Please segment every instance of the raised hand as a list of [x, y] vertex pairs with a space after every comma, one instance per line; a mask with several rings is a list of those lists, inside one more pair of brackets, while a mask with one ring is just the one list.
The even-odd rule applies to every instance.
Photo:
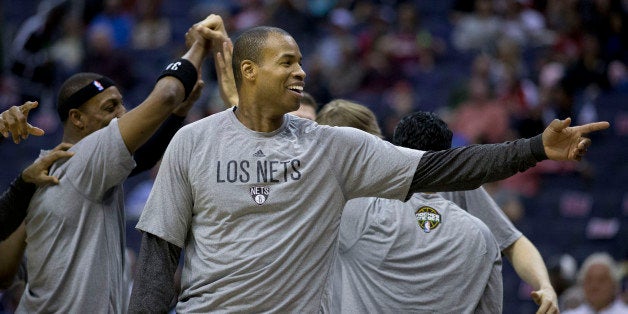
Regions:
[[229, 39], [222, 44], [222, 52], [217, 52], [215, 56], [215, 66], [219, 85], [219, 89], [221, 97], [226, 106], [232, 107], [238, 105], [239, 98], [236, 87], [232, 64], [232, 59], [233, 45]]
[[22, 140], [27, 138], [29, 135], [40, 136], [44, 135], [44, 131], [41, 129], [30, 125], [27, 121], [29, 111], [37, 107], [39, 102], [27, 102], [20, 106], [13, 106], [0, 114], [0, 132], [5, 138], [9, 137], [9, 133], [11, 133], [13, 140], [16, 144]]
[[186, 34], [186, 44], [189, 48], [194, 42], [202, 43], [207, 51], [213, 50], [215, 52], [220, 50], [222, 46], [222, 42], [229, 40], [222, 18], [219, 15], [211, 14], [203, 20], [193, 25]]
[[570, 127], [571, 117], [564, 120], [554, 119], [544, 131], [542, 135], [543, 144], [545, 152], [548, 158], [554, 160], [581, 160], [591, 143], [591, 139], [584, 137], [589, 133], [606, 129], [611, 125], [607, 121], [591, 123], [579, 126]]
[[74, 155], [74, 152], [66, 151], [73, 146], [67, 143], [61, 143], [53, 149], [53, 151], [46, 155], [39, 158], [22, 172], [22, 179], [26, 182], [33, 183], [38, 186], [42, 186], [48, 184], [59, 184], [59, 179], [53, 176], [48, 176], [50, 166], [56, 161], [62, 158], [68, 158]]

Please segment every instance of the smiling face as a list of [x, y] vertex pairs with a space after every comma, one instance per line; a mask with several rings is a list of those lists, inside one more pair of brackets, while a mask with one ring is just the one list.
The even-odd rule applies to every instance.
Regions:
[[305, 73], [301, 66], [302, 56], [298, 46], [294, 39], [288, 35], [277, 33], [270, 33], [262, 50], [261, 59], [257, 67], [257, 96], [260, 103], [267, 103], [272, 104], [272, 108], [276, 108], [278, 113], [287, 113], [298, 109], [302, 95], [304, 86]]

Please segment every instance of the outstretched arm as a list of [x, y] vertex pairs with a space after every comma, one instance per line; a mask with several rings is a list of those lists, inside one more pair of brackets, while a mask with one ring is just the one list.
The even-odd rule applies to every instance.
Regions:
[[592, 141], [584, 136], [588, 133], [605, 129], [609, 127], [609, 122], [598, 122], [569, 128], [570, 119], [564, 120], [554, 120], [545, 130], [542, 134], [529, 139], [520, 139], [515, 141], [498, 144], [474, 145], [439, 151], [429, 151], [424, 154], [416, 170], [408, 196], [417, 192], [431, 192], [475, 189], [484, 183], [501, 180], [528, 169], [544, 159], [561, 160], [580, 160], [590, 145]]
[[29, 111], [37, 107], [39, 102], [26, 102], [20, 106], [13, 106], [0, 114], [0, 132], [5, 138], [9, 137], [9, 133], [11, 133], [13, 140], [16, 144], [22, 140], [27, 138], [29, 135], [40, 136], [44, 135], [44, 131], [41, 129], [33, 126], [27, 122]]
[[522, 236], [506, 249], [502, 251], [510, 261], [520, 278], [530, 285], [535, 291], [532, 292], [532, 298], [539, 306], [537, 314], [548, 313], [559, 313], [557, 297], [556, 293], [551, 285], [547, 269], [545, 264], [537, 248], [524, 236]]
[[143, 233], [140, 251], [136, 267], [137, 271], [134, 279], [128, 313], [165, 313], [169, 311], [171, 302], [176, 295], [174, 284], [174, 278], [181, 252], [180, 248], [150, 233]]

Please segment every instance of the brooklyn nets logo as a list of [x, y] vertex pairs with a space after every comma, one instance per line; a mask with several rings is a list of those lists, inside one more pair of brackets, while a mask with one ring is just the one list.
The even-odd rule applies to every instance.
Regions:
[[250, 192], [251, 196], [255, 202], [259, 205], [262, 205], [268, 198], [270, 190], [270, 187], [266, 186], [254, 186], [250, 188]]
[[433, 208], [427, 206], [423, 206], [418, 209], [415, 213], [419, 227], [426, 233], [428, 233], [432, 230], [438, 227], [441, 221], [441, 215]]

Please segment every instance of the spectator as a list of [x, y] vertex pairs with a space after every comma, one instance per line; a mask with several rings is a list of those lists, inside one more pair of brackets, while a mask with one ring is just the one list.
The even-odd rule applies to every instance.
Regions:
[[562, 312], [565, 314], [593, 314], [597, 313], [612, 314], [623, 314], [628, 313], [628, 306], [623, 302], [619, 296], [621, 292], [621, 275], [619, 267], [613, 258], [607, 253], [594, 253], [586, 258], [578, 273], [578, 283], [583, 289], [585, 303], [574, 309]]
[[168, 18], [162, 15], [161, 10], [162, 0], [140, 0], [136, 3], [138, 19], [133, 28], [132, 33], [132, 42], [131, 47], [134, 49], [157, 49], [163, 47], [171, 41], [172, 33], [172, 27]]

